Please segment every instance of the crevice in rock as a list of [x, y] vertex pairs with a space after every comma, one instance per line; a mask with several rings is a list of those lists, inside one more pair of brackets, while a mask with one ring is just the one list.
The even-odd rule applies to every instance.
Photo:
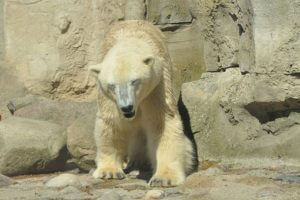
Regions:
[[180, 29], [185, 28], [189, 25], [193, 24], [191, 23], [193, 22], [182, 22], [180, 23], [172, 23], [161, 26], [159, 26], [160, 30], [164, 32], [171, 31], [169, 32], [174, 32]]
[[196, 142], [194, 136], [195, 132], [194, 134], [192, 131], [190, 120], [190, 116], [186, 107], [183, 102], [182, 97], [182, 95], [181, 92], [177, 103], [179, 113], [181, 117], [181, 119], [183, 123], [184, 133], [187, 137], [192, 143], [194, 152], [193, 159], [193, 164], [192, 168], [194, 168], [190, 171], [196, 171], [199, 163], [198, 158], [197, 147]]
[[269, 122], [274, 121], [279, 118], [283, 118], [289, 116], [291, 112], [295, 112], [300, 113], [300, 99], [290, 98], [284, 101], [278, 102], [253, 102], [245, 106], [245, 109], [253, 116], [258, 119], [261, 124], [264, 124]]
[[144, 19], [146, 20], [147, 19], [148, 11], [148, 7], [147, 0], [144, 0], [145, 11], [144, 12]]
[[233, 21], [237, 21], [238, 19], [238, 17], [233, 13], [229, 13], [229, 14], [233, 20]]
[[179, 25], [172, 25], [174, 26], [161, 27], [161, 31], [166, 32], [167, 31], [174, 32], [181, 28], [181, 26]]
[[300, 78], [300, 72], [298, 73], [293, 73], [290, 74], [288, 75], [293, 76], [297, 78]]
[[245, 33], [245, 31], [242, 25], [240, 24], [238, 24], [239, 32], [240, 37], [243, 33]]

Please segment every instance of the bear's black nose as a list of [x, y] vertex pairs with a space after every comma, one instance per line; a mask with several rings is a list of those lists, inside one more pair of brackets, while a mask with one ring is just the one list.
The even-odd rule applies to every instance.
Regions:
[[133, 105], [129, 105], [127, 106], [121, 107], [121, 110], [125, 113], [132, 113], [133, 109]]

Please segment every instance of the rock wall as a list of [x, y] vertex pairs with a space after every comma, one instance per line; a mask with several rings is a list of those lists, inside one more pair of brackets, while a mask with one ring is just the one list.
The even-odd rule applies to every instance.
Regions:
[[192, 130], [195, 135], [198, 146], [198, 153], [201, 160], [212, 159], [243, 161], [250, 162], [249, 159], [260, 159], [261, 163], [268, 164], [276, 162], [295, 163], [299, 164], [300, 152], [298, 148], [300, 144], [300, 84], [299, 69], [300, 37], [299, 20], [300, 14], [299, 10], [300, 2], [294, 0], [286, 1], [274, 0], [260, 1], [256, 0], [248, 1], [222, 1], [211, 1], [210, 14], [203, 18], [207, 22], [212, 21], [211, 26], [204, 26], [211, 39], [207, 40], [209, 48], [204, 48], [209, 55], [205, 59], [209, 65], [206, 71], [198, 81], [183, 84], [182, 91], [182, 98], [189, 112]]
[[[200, 76], [204, 69], [203, 60], [203, 48], [202, 39], [200, 34], [196, 27], [192, 25], [192, 17], [187, 6], [182, 8], [179, 1], [174, 2], [170, 1], [164, 1], [166, 2], [137, 0], [131, 1], [122, 0], [106, 1], [101, 0], [83, 1], [74, 0], [60, 1], [59, 0], [49, 1], [20, 0], [14, 1], [6, 0], [5, 3], [6, 15], [5, 13], [6, 60], [9, 67], [14, 71], [30, 93], [54, 99], [70, 99], [80, 101], [87, 101], [92, 99], [96, 96], [94, 80], [88, 78], [87, 66], [97, 62], [101, 56], [100, 44], [107, 26], [114, 21], [132, 19], [148, 19], [153, 21], [156, 13], [161, 11], [162, 15], [166, 14], [163, 8], [167, 6], [172, 10], [174, 6], [182, 10], [184, 19], [175, 11], [169, 21], [162, 21], [165, 26], [161, 28], [166, 30], [167, 40], [171, 50], [171, 55], [175, 63], [175, 84], [177, 94], [183, 81], [197, 80]], [[155, 11], [156, 7], [160, 7], [161, 10]], [[162, 24], [159, 20], [156, 24], [160, 25]], [[199, 41], [199, 43], [192, 42], [195, 40]], [[181, 54], [182, 59], [179, 58]]]

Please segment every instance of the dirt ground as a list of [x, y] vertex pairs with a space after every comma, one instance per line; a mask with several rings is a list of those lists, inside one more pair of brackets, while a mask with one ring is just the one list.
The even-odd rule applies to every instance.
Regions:
[[[9, 185], [0, 187], [0, 200], [11, 200], [15, 199], [30, 200], [40, 199], [45, 200], [66, 200], [83, 199], [90, 200], [99, 199], [116, 200], [121, 199], [125, 200], [136, 199], [169, 199], [182, 200], [186, 199], [191, 200], [258, 200], [300, 200], [300, 168], [283, 166], [281, 167], [256, 168], [248, 168], [227, 164], [222, 164], [214, 162], [204, 162], [199, 169], [199, 171], [189, 176], [184, 184], [180, 186], [171, 188], [152, 188], [148, 186], [146, 181], [147, 175], [142, 178], [137, 178], [138, 173], [134, 172], [128, 175], [126, 179], [120, 180], [98, 180], [91, 177], [91, 175], [74, 170], [59, 173], [25, 176], [12, 177], [13, 183]], [[60, 178], [55, 182], [50, 180], [63, 174], [72, 174], [64, 180]]]

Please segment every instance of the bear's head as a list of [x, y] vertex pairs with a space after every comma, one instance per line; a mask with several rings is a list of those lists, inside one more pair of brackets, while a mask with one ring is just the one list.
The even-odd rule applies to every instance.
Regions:
[[90, 67], [89, 70], [93, 72], [96, 75], [100, 88], [107, 97], [113, 101], [114, 101], [122, 117], [123, 118], [129, 120], [134, 119], [140, 104], [151, 92], [159, 83], [161, 81], [162, 71], [159, 60], [154, 57], [153, 55], [145, 54], [141, 50], [137, 51], [127, 49], [127, 52], [112, 51], [108, 52], [101, 63]]

